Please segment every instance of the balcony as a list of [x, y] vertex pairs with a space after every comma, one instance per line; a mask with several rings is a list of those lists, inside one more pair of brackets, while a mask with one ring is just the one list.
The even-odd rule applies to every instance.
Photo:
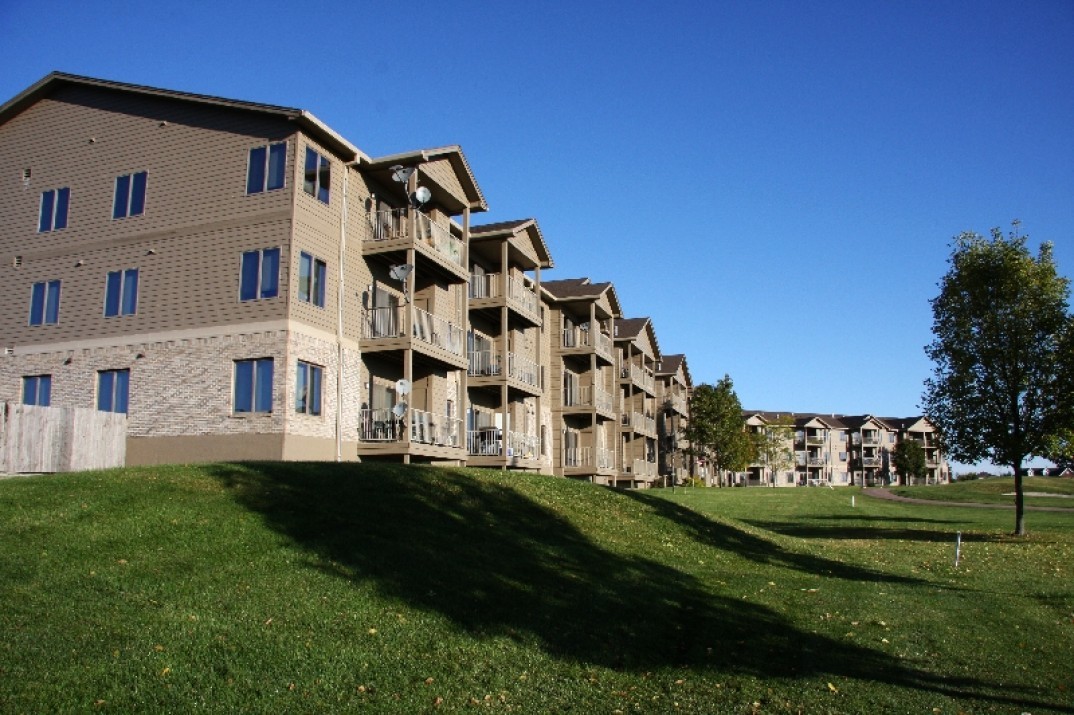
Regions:
[[636, 432], [650, 436], [656, 437], [656, 422], [654, 418], [634, 411], [628, 413], [624, 412], [621, 418], [622, 425], [628, 427]]
[[602, 412], [609, 413], [613, 412], [613, 401], [611, 393], [595, 386], [582, 386], [563, 390], [563, 407], [591, 407]]
[[[471, 274], [469, 284], [469, 297], [471, 301], [471, 308], [481, 307], [484, 303], [495, 307], [504, 304], [531, 320], [536, 325], [540, 325], [540, 304], [538, 296], [530, 284], [512, 276], [499, 273], [491, 274]], [[503, 286], [506, 281], [506, 290]]]
[[633, 459], [629, 471], [634, 480], [648, 480], [655, 479], [658, 475], [658, 468], [657, 463], [642, 459]]
[[388, 347], [397, 348], [410, 347], [406, 343], [409, 338], [423, 345], [436, 348], [459, 358], [463, 358], [465, 343], [463, 329], [445, 319], [409, 305], [367, 309], [363, 311], [361, 336], [363, 340], [390, 340], [394, 342]]
[[681, 415], [687, 415], [687, 402], [683, 397], [676, 395], [671, 395], [668, 399], [671, 409], [675, 412]]
[[396, 417], [390, 408], [364, 409], [359, 411], [359, 440], [363, 442], [386, 443], [403, 441], [407, 423], [408, 421], [410, 443], [446, 447], [461, 447], [462, 423], [460, 419], [416, 409], [410, 409], [402, 420]]
[[373, 228], [370, 240], [366, 241], [363, 250], [367, 253], [376, 253], [413, 247], [425, 254], [433, 257], [456, 270], [464, 267], [465, 247], [461, 239], [452, 235], [450, 229], [436, 223], [427, 215], [416, 210], [403, 208], [371, 212]]
[[598, 471], [609, 471], [614, 469], [614, 451], [599, 447], [578, 447], [563, 449], [562, 466], [568, 469], [594, 469]]
[[484, 350], [471, 352], [468, 357], [469, 361], [468, 375], [472, 377], [497, 377], [504, 376], [538, 392], [542, 389], [542, 370], [539, 364], [528, 357], [511, 352], [507, 355], [507, 371], [503, 369], [503, 361], [498, 351]]
[[863, 467], [878, 467], [882, 466], [882, 457], [862, 457], [861, 462]]
[[808, 459], [808, 466], [813, 467], [817, 467], [826, 466], [827, 462], [826, 458], [817, 456], [809, 456]]
[[467, 437], [467, 444], [468, 454], [472, 456], [499, 456], [515, 457], [525, 459], [536, 459], [539, 454], [540, 441], [538, 436], [512, 431], [507, 432], [506, 456], [504, 455], [503, 432], [500, 428], [490, 427], [469, 431]]
[[810, 445], [824, 445], [826, 441], [823, 435], [808, 435], [806, 438], [806, 443]]
[[655, 394], [655, 378], [652, 373], [636, 365], [623, 365], [620, 370], [620, 375], [621, 379], [629, 379], [633, 385], [642, 389], [650, 394]]
[[566, 349], [588, 348], [609, 362], [613, 362], [613, 342], [612, 338], [601, 333], [579, 327], [563, 329], [561, 339], [561, 348]]

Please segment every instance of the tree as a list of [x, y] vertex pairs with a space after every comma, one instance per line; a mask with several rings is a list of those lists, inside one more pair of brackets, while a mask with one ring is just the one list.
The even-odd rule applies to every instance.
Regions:
[[893, 463], [899, 475], [900, 485], [905, 485], [908, 477], [923, 478], [928, 474], [927, 469], [926, 454], [924, 448], [918, 441], [906, 438], [899, 442], [893, 450]]
[[753, 456], [753, 443], [746, 431], [740, 402], [734, 391], [731, 378], [727, 375], [715, 385], [702, 384], [693, 390], [690, 401], [690, 420], [685, 431], [693, 452], [706, 458], [715, 473], [719, 484], [724, 485], [724, 471], [741, 471], [747, 467]]
[[1057, 435], [1074, 424], [1069, 393], [1074, 355], [1062, 348], [1071, 341], [1072, 319], [1068, 313], [1069, 281], [1057, 274], [1050, 243], [1044, 243], [1034, 259], [1016, 225], [1007, 237], [996, 227], [989, 238], [968, 231], [954, 238], [948, 273], [941, 279], [939, 295], [932, 300], [934, 339], [925, 350], [934, 363], [933, 376], [925, 382], [923, 409], [939, 430], [943, 446], [954, 460], [970, 463], [986, 459], [1014, 470], [1016, 501], [1016, 534], [1024, 535], [1023, 463], [1028, 457], [1045, 455]]
[[774, 485], [775, 475], [790, 468], [794, 462], [793, 451], [791, 447], [793, 435], [794, 421], [790, 416], [781, 415], [763, 427], [761, 431], [755, 434], [755, 450], [760, 463], [764, 464], [768, 471], [769, 484]]

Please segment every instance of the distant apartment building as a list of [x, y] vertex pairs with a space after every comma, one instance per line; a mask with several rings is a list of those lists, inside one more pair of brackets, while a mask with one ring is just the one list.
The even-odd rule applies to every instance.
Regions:
[[662, 355], [656, 366], [658, 422], [657, 426], [658, 440], [659, 475], [666, 476], [669, 485], [685, 483], [692, 475], [690, 445], [685, 436], [689, 415], [689, 404], [692, 382], [685, 355], [681, 354]]
[[93, 408], [128, 415], [128, 464], [244, 459], [413, 461], [536, 471], [613, 485], [644, 486], [689, 469], [680, 432], [687, 416], [689, 378], [682, 356], [663, 364], [650, 320], [624, 320], [614, 286], [585, 279], [543, 280], [554, 261], [535, 219], [475, 225], [472, 217], [488, 207], [464, 153], [453, 145], [372, 158], [305, 110], [53, 73], [0, 107], [0, 259], [11, 298], [0, 307], [0, 401]]
[[914, 440], [922, 446], [926, 460], [924, 483], [945, 483], [950, 481], [950, 467], [941, 452], [935, 427], [925, 417], [881, 418], [870, 415], [847, 415], [781, 412], [748, 412], [743, 413], [747, 430], [755, 434], [772, 436], [783, 447], [766, 454], [762, 453], [754, 464], [736, 478], [740, 484], [775, 486], [877, 486], [895, 483], [902, 477], [912, 483], [910, 475], [899, 475], [893, 458], [896, 445], [905, 440]]

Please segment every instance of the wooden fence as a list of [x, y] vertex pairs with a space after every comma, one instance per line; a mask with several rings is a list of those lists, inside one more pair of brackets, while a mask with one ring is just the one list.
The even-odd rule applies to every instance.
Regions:
[[58, 407], [40, 407], [4, 402], [2, 418], [0, 422], [0, 473], [33, 473], [73, 471], [124, 466], [127, 428], [127, 415], [80, 408]]

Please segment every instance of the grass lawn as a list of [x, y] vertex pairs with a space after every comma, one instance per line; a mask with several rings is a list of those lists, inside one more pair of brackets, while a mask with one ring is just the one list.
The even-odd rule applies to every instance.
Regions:
[[[895, 487], [890, 491], [902, 496], [934, 500], [962, 501], [1014, 505], [1014, 477], [993, 477], [981, 479], [955, 482], [949, 485], [933, 486]], [[1026, 506], [1038, 506], [1074, 508], [1074, 478], [1037, 477], [1023, 477], [1023, 488]]]
[[[706, 489], [623, 493], [550, 477], [390, 465], [270, 464], [148, 468], [0, 480], [0, 712], [421, 712], [454, 711], [621, 713], [1074, 713], [1074, 513], [1029, 512], [1027, 538], [1008, 537], [1014, 517], [1004, 510], [912, 505], [869, 499], [855, 489]], [[953, 567], [955, 532], [962, 531], [961, 563]]]

